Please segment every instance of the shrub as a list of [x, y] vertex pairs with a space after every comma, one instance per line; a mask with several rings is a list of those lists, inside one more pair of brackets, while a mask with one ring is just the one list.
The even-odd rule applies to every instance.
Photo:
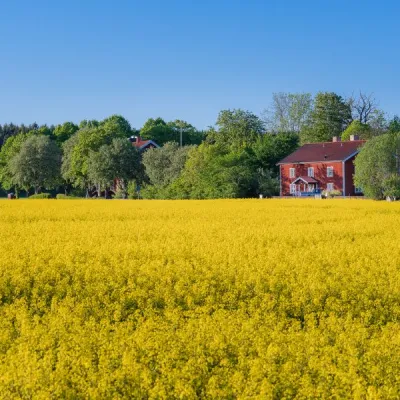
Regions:
[[338, 196], [342, 196], [342, 192], [338, 190], [333, 190], [329, 191], [325, 190], [322, 192], [322, 196], [328, 198], [333, 198]]
[[49, 199], [51, 198], [51, 194], [49, 193], [42, 193], [38, 194], [35, 194], [28, 197], [28, 199]]
[[57, 194], [55, 199], [62, 200], [69, 199], [67, 200], [74, 199], [80, 199], [81, 197], [69, 195], [61, 194]]

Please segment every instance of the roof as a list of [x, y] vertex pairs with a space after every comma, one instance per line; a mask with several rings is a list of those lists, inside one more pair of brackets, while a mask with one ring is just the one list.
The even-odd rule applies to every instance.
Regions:
[[297, 178], [291, 183], [294, 183], [298, 181], [299, 180], [305, 181], [304, 182], [309, 184], [313, 183], [315, 184], [319, 182], [315, 179], [311, 177], [305, 176], [301, 176]]
[[155, 147], [159, 147], [154, 141], [150, 140], [140, 140], [138, 141], [132, 142], [132, 145], [135, 147], [139, 149], [143, 149], [149, 146], [149, 145], [153, 145]]
[[358, 153], [360, 148], [365, 142], [364, 140], [358, 140], [356, 141], [329, 142], [305, 144], [294, 152], [277, 163], [277, 165], [282, 164], [286, 164], [316, 162], [322, 162], [343, 161]]

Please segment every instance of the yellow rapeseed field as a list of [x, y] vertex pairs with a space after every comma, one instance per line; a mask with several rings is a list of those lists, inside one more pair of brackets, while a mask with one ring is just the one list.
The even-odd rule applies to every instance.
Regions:
[[19, 200], [0, 202], [0, 399], [198, 399], [296, 399], [317, 398], [400, 399], [400, 204], [355, 200], [240, 200], [190, 201]]

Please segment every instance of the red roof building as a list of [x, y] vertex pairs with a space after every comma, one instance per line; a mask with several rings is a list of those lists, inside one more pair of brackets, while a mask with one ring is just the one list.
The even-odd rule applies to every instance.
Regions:
[[277, 164], [280, 168], [280, 196], [308, 196], [313, 195], [322, 191], [340, 191], [343, 196], [352, 196], [362, 194], [354, 185], [353, 176], [355, 171], [354, 164], [354, 160], [365, 141], [359, 139], [354, 134], [350, 140], [342, 142], [340, 139], [335, 137], [332, 142], [316, 143], [305, 144], [297, 150], [283, 159]]
[[141, 151], [148, 150], [146, 149], [153, 148], [157, 148], [160, 146], [152, 140], [144, 140], [139, 136], [133, 136], [130, 138], [130, 142], [131, 140], [133, 146], [137, 148]]

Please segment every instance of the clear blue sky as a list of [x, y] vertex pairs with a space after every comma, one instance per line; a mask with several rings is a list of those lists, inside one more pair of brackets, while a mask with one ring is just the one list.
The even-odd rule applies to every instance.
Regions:
[[375, 94], [382, 108], [390, 114], [400, 113], [400, 25], [399, 21], [400, 5], [397, 1], [292, 0], [254, 1], [196, 0], [130, 1], [72, 0], [56, 1], [30, 0], [4, 1], [0, 4], [0, 123], [59, 123], [70, 120], [76, 122], [85, 119], [101, 119], [115, 113], [125, 116], [135, 128], [139, 128], [147, 118], [160, 116], [167, 120], [184, 119], [201, 129], [214, 123], [220, 109], [243, 108], [259, 114], [270, 104], [272, 92], [302, 92], [333, 91], [346, 96], [361, 89]]

